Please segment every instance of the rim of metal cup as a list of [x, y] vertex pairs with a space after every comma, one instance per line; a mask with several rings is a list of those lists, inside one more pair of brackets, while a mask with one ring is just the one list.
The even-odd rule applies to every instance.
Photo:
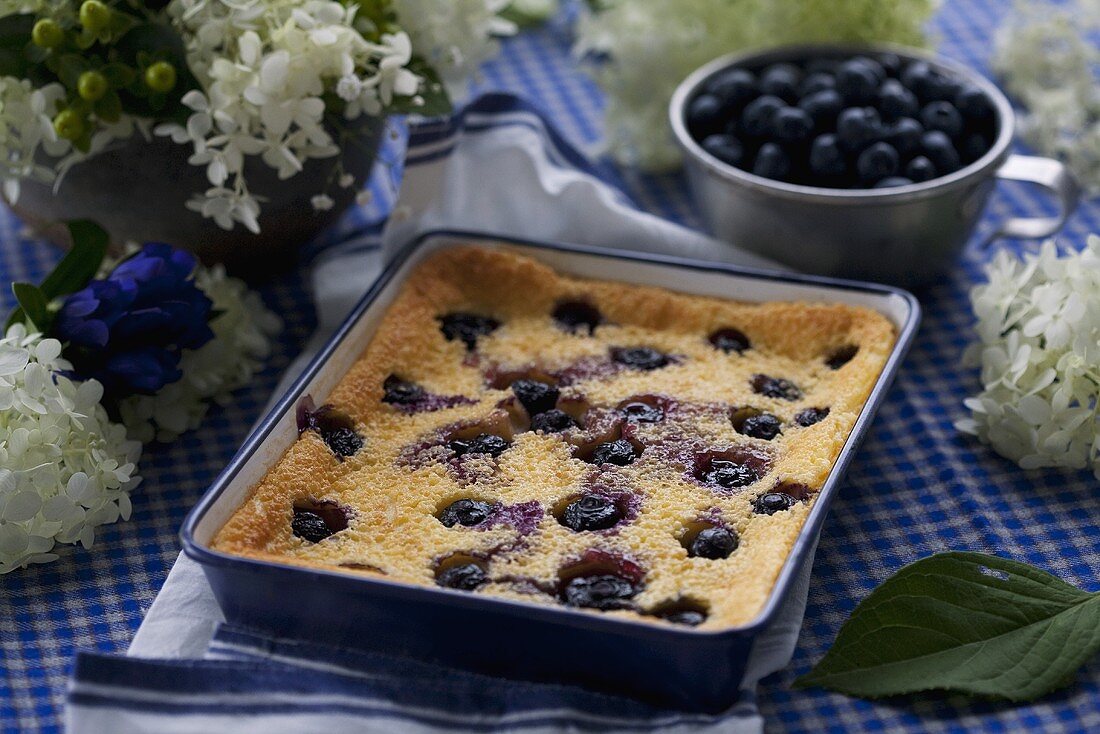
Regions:
[[[992, 82], [964, 65], [920, 49], [890, 44], [796, 44], [758, 51], [725, 55], [705, 64], [690, 74], [676, 89], [669, 104], [669, 117], [675, 138], [683, 152], [718, 177], [768, 194], [821, 203], [846, 204], [913, 200], [935, 195], [993, 173], [1007, 155], [1014, 134], [1015, 114], [1007, 98]], [[848, 189], [820, 187], [782, 182], [762, 177], [722, 162], [705, 151], [687, 130], [684, 114], [688, 101], [714, 76], [729, 69], [777, 62], [876, 54], [894, 53], [906, 61], [926, 61], [935, 69], [974, 85], [989, 97], [997, 111], [998, 135], [988, 151], [977, 160], [948, 175], [918, 183], [881, 189]]]

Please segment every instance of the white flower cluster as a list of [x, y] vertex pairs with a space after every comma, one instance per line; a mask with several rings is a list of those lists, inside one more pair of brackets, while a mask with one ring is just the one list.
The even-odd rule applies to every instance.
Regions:
[[512, 0], [393, 0], [400, 25], [409, 32], [415, 52], [430, 64], [447, 86], [453, 98], [465, 95], [467, 82], [475, 75], [480, 64], [492, 57], [498, 50], [494, 37], [515, 33], [515, 25], [499, 16], [512, 4]]
[[123, 400], [119, 406], [120, 417], [132, 436], [143, 442], [155, 440], [170, 442], [184, 432], [198, 427], [208, 411], [211, 400], [222, 402], [228, 400], [231, 392], [249, 383], [271, 352], [273, 336], [282, 329], [281, 320], [266, 307], [257, 293], [248, 289], [243, 281], [227, 276], [222, 265], [207, 268], [200, 265], [195, 274], [196, 285], [212, 300], [214, 312], [219, 314], [209, 323], [215, 337], [197, 350], [184, 351], [179, 365], [183, 375], [179, 381], [169, 384], [152, 396], [136, 395]]
[[35, 157], [40, 149], [49, 155], [57, 157], [66, 154], [71, 147], [69, 142], [58, 138], [52, 123], [52, 114], [58, 101], [65, 97], [65, 89], [61, 84], [53, 83], [38, 89], [33, 88], [29, 81], [7, 76], [0, 78], [0, 168], [5, 198], [12, 203], [19, 199], [19, 180], [26, 179], [47, 182], [53, 181], [56, 172], [49, 167], [36, 163]]
[[915, 45], [923, 43], [922, 26], [936, 6], [936, 0], [802, 0], [793, 3], [774, 0], [670, 0], [663, 2], [642, 2], [635, 0], [601, 0], [595, 4], [604, 9], [582, 18], [578, 26], [577, 55], [596, 57], [595, 77], [608, 95], [606, 122], [609, 151], [621, 162], [657, 171], [676, 165], [680, 159], [667, 123], [667, 105], [675, 88], [693, 69], [723, 54], [739, 50], [801, 42], [890, 41]]
[[1094, 193], [1100, 193], [1100, 48], [1095, 40], [1100, 28], [1100, 0], [1072, 0], [1068, 2], [1021, 2], [1017, 11], [999, 32], [993, 63], [1008, 89], [1027, 109], [1020, 122], [1021, 135], [1030, 144], [1045, 154], [1063, 159], [1084, 185]]
[[[497, 50], [496, 36], [514, 31], [514, 25], [498, 16], [510, 6], [510, 0], [171, 0], [162, 12], [182, 38], [189, 68], [201, 85], [179, 100], [192, 112], [184, 125], [168, 121], [155, 127], [155, 133], [192, 147], [191, 164], [205, 168], [209, 185], [186, 205], [228, 230], [239, 224], [256, 233], [263, 197], [251, 193], [245, 174], [245, 160], [260, 159], [284, 180], [301, 171], [308, 160], [338, 156], [344, 135], [355, 137], [355, 126], [343, 131], [332, 113], [341, 112], [347, 121], [423, 107], [426, 79], [412, 70], [428, 63], [453, 92], [460, 91], [468, 76]], [[0, 182], [9, 201], [17, 200], [19, 179], [54, 180], [74, 164], [92, 157], [112, 142], [139, 133], [147, 136], [156, 119], [135, 119], [124, 113], [116, 123], [99, 122], [87, 150], [77, 151], [56, 133], [52, 120], [67, 93], [57, 82], [35, 90], [28, 80], [0, 76]], [[47, 0], [0, 0], [0, 17], [26, 12], [56, 16], [63, 9]], [[332, 207], [332, 198], [322, 190], [312, 200], [319, 211]], [[52, 168], [34, 164], [39, 148], [57, 160]]]
[[1002, 250], [988, 267], [989, 283], [973, 288], [971, 299], [976, 316], [979, 340], [967, 353], [968, 364], [980, 364], [983, 392], [964, 401], [972, 416], [955, 424], [959, 430], [974, 435], [1025, 469], [1044, 467], [1089, 468], [1100, 478], [1100, 237], [1092, 235], [1083, 251], [1060, 251], [1050, 240], [1036, 253], [1020, 259]]
[[95, 527], [130, 517], [129, 493], [140, 481], [134, 470], [142, 445], [127, 438], [125, 428], [110, 421], [100, 402], [103, 387], [94, 380], [77, 385], [57, 372], [72, 367], [60, 357], [61, 343], [27, 332], [23, 324], [16, 324], [0, 340], [0, 575], [32, 563], [44, 563], [58, 557], [50, 552], [56, 543], [80, 543], [87, 548], [93, 543]]
[[406, 33], [382, 34], [380, 43], [368, 42], [356, 27], [358, 5], [321, 0], [173, 0], [167, 10], [185, 40], [188, 63], [206, 92], [190, 91], [181, 100], [193, 113], [185, 125], [163, 124], [156, 131], [181, 144], [190, 143], [195, 148], [189, 163], [205, 167], [211, 187], [187, 205], [227, 230], [239, 223], [258, 233], [259, 200], [250, 193], [244, 174], [245, 158], [258, 156], [284, 180], [299, 172], [307, 159], [335, 156], [340, 150], [324, 125], [326, 105], [323, 95], [334, 88], [345, 104], [346, 118], [380, 114], [396, 95], [415, 96], [421, 80], [407, 68], [413, 49]]

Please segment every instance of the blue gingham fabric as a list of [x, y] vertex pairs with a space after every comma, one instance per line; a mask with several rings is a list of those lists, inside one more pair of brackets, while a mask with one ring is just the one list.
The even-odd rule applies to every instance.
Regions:
[[[1049, 202], [1022, 185], [1001, 185], [959, 266], [941, 282], [919, 294], [926, 313], [922, 330], [832, 509], [817, 553], [802, 636], [790, 667], [762, 682], [759, 704], [771, 731], [796, 732], [1083, 732], [1100, 730], [1100, 662], [1094, 660], [1078, 674], [1073, 686], [1032, 704], [1010, 705], [938, 694], [877, 702], [860, 701], [818, 690], [790, 691], [790, 682], [819, 659], [856, 603], [884, 578], [915, 559], [946, 548], [993, 552], [1038, 565], [1087, 590], [1100, 589], [1100, 519], [1095, 480], [1085, 472], [1024, 472], [953, 429], [953, 422], [963, 416], [962, 399], [978, 389], [977, 373], [960, 367], [959, 356], [972, 335], [967, 293], [991, 255], [976, 246], [1006, 216], [1049, 213]], [[260, 291], [287, 323], [269, 367], [230, 405], [212, 412], [204, 427], [169, 446], [148, 448], [142, 460], [143, 487], [135, 496], [132, 520], [102, 529], [92, 551], [72, 550], [54, 563], [0, 576], [0, 731], [59, 731], [65, 684], [76, 648], [123, 652], [178, 552], [177, 529], [186, 513], [241, 442], [282, 371], [308, 338], [315, 321], [303, 270], [273, 280]], [[537, 101], [567, 139], [584, 148], [599, 140], [602, 102], [597, 88], [576, 69], [568, 51], [569, 27], [561, 21], [506, 42], [503, 55], [488, 66], [478, 89], [505, 89]], [[986, 70], [993, 30], [1011, 9], [1011, 0], [947, 0], [932, 25], [944, 55]], [[618, 181], [639, 207], [693, 227], [699, 224], [682, 178], [617, 171]], [[23, 235], [17, 219], [0, 215], [0, 271], [3, 281], [40, 279], [59, 256], [56, 251]], [[372, 184], [373, 206], [381, 210], [392, 201], [400, 174], [399, 149], [386, 150]], [[1063, 232], [1062, 241], [1080, 246], [1088, 232], [1100, 231], [1100, 205], [1082, 205]], [[352, 214], [321, 243], [346, 239], [378, 211]], [[11, 306], [6, 287], [0, 291], [3, 308]], [[997, 243], [1015, 249], [1028, 243]]]

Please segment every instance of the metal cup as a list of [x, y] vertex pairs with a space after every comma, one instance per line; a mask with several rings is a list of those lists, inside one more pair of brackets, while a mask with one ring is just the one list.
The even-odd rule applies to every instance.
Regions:
[[[909, 287], [925, 284], [939, 277], [957, 258], [972, 233], [997, 179], [1031, 182], [1050, 190], [1060, 201], [1060, 213], [1056, 217], [1010, 218], [999, 225], [994, 236], [1041, 239], [1058, 231], [1076, 206], [1080, 190], [1072, 175], [1059, 160], [1008, 153], [1015, 129], [1015, 116], [1009, 101], [990, 81], [961, 65], [914, 49], [885, 45], [874, 46], [798, 45], [757, 53], [728, 55], [708, 63], [687, 77], [678, 87], [669, 105], [672, 130], [683, 152], [689, 184], [709, 228], [716, 237], [809, 273], [888, 282]], [[998, 133], [990, 149], [978, 160], [949, 175], [921, 183], [885, 189], [835, 189], [792, 184], [764, 178], [730, 166], [708, 154], [689, 134], [685, 122], [686, 105], [713, 76], [735, 66], [756, 69], [777, 62], [800, 62], [815, 58], [838, 58], [893, 52], [905, 61], [923, 60], [944, 74], [971, 83], [987, 94], [996, 111]]]

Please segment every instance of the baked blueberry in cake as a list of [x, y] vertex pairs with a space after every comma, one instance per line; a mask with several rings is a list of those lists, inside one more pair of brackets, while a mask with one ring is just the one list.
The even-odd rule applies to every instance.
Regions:
[[831, 303], [748, 303], [563, 275], [536, 261], [500, 250], [459, 247], [436, 254], [415, 268], [388, 309], [363, 353], [323, 402], [303, 399], [298, 412], [300, 436], [215, 537], [214, 547], [224, 552], [441, 589], [440, 593], [474, 594], [681, 627], [717, 630], [748, 623], [758, 614], [895, 342], [889, 321], [869, 309]]

